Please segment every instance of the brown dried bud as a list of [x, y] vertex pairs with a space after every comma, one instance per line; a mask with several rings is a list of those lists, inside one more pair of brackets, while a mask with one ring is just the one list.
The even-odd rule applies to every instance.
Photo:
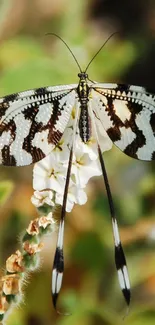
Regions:
[[24, 266], [23, 268], [22, 262], [23, 258], [21, 253], [18, 249], [16, 252], [16, 253], [11, 255], [6, 261], [6, 268], [7, 272], [13, 273], [18, 272], [23, 272], [24, 270]]
[[5, 296], [0, 296], [0, 315], [2, 315], [7, 311], [9, 307], [9, 303], [7, 301]]
[[30, 243], [28, 242], [30, 241], [25, 241], [23, 244], [23, 248], [29, 255], [33, 255], [39, 252], [40, 252], [44, 245], [43, 243], [36, 244]]
[[7, 275], [3, 277], [3, 291], [5, 295], [11, 295], [9, 294], [15, 295], [19, 294], [21, 290], [21, 279], [19, 275], [13, 274], [15, 275]]
[[39, 227], [43, 227], [45, 229], [48, 225], [55, 224], [55, 222], [52, 216], [52, 212], [51, 212], [46, 216], [44, 216], [40, 217], [38, 221]]
[[39, 233], [39, 231], [38, 218], [34, 219], [36, 220], [31, 221], [27, 229], [26, 230], [28, 234], [34, 236], [34, 235], [38, 235]]

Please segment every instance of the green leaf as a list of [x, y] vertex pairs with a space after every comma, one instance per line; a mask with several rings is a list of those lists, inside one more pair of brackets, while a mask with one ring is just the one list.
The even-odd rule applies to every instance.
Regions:
[[12, 182], [8, 180], [6, 181], [1, 181], [0, 184], [0, 206], [2, 206], [6, 201], [12, 192], [14, 187], [14, 186], [13, 182]]

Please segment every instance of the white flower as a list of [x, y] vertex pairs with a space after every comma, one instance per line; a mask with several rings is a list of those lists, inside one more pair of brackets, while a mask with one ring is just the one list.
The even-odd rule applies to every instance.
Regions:
[[50, 206], [54, 206], [54, 202], [52, 201], [53, 197], [53, 192], [50, 190], [47, 190], [43, 191], [35, 191], [32, 197], [31, 196], [31, 201], [33, 204], [33, 205], [37, 207], [37, 208], [45, 204], [49, 205]]
[[[80, 204], [80, 205], [85, 204], [87, 200], [87, 196], [83, 189], [79, 188], [71, 181], [70, 180], [71, 185], [69, 187], [68, 191], [66, 207], [66, 211], [69, 212], [71, 211], [75, 203]], [[57, 205], [58, 204], [62, 205], [63, 203], [63, 195], [58, 193], [56, 193], [56, 197], [55, 201]]]
[[62, 193], [64, 188], [66, 173], [66, 168], [61, 162], [59, 159], [59, 155], [56, 155], [58, 154], [53, 152], [48, 156], [46, 157], [35, 165], [33, 171], [33, 189], [41, 191], [39, 190], [51, 189], [57, 192]]
[[[52, 152], [52, 153], [39, 162], [35, 164], [33, 172], [33, 187], [35, 191], [31, 199], [32, 203], [37, 207], [47, 204], [51, 206], [58, 204], [62, 205], [63, 203], [64, 191], [68, 166], [70, 151], [73, 139], [73, 122], [75, 118], [75, 112], [73, 108], [71, 117], [67, 127], [61, 139]], [[73, 159], [72, 163], [70, 179], [67, 196], [66, 209], [67, 213], [71, 211], [75, 203], [82, 205], [87, 201], [87, 196], [84, 190], [83, 190], [91, 177], [96, 176], [100, 176], [102, 173], [98, 157], [98, 146], [95, 137], [95, 133], [92, 128], [92, 136], [87, 143], [83, 143], [79, 134], [79, 128], [77, 127], [74, 145]], [[96, 119], [98, 133], [99, 143], [102, 152], [111, 149], [112, 143], [102, 126], [100, 120]]]
[[87, 196], [85, 192], [82, 188], [76, 188], [74, 189], [73, 187], [73, 192], [74, 190], [76, 191], [75, 202], [76, 204], [83, 205], [87, 202]]
[[72, 168], [72, 173], [73, 175], [74, 173], [76, 182], [81, 188], [85, 186], [90, 178], [94, 176], [98, 176], [102, 174], [101, 169], [98, 160], [99, 159], [93, 160], [92, 161], [88, 153], [83, 153], [83, 147], [79, 145], [79, 146], [76, 147], [74, 154], [74, 158]]
[[[74, 202], [69, 199], [69, 195], [67, 195], [66, 209], [65, 207], [66, 212], [70, 212], [72, 209], [74, 205]], [[62, 206], [63, 204], [63, 195], [59, 193], [56, 193], [55, 202], [57, 204]]]

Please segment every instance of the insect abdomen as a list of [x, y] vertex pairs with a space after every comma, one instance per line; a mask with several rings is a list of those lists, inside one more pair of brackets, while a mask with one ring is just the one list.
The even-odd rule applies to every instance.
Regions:
[[85, 79], [82, 80], [81, 79], [77, 90], [79, 97], [80, 102], [81, 110], [79, 121], [79, 130], [80, 136], [83, 142], [87, 142], [90, 138], [91, 134], [91, 130], [90, 119], [88, 112], [88, 106], [89, 88], [87, 84]]
[[90, 118], [88, 112], [87, 102], [83, 103], [81, 103], [81, 110], [79, 122], [79, 130], [80, 136], [83, 142], [87, 142], [90, 139], [91, 135], [91, 123]]

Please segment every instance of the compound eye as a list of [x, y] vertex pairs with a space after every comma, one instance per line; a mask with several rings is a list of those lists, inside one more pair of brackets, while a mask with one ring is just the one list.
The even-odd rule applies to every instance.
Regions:
[[78, 77], [80, 78], [81, 77], [81, 73], [78, 73]]

